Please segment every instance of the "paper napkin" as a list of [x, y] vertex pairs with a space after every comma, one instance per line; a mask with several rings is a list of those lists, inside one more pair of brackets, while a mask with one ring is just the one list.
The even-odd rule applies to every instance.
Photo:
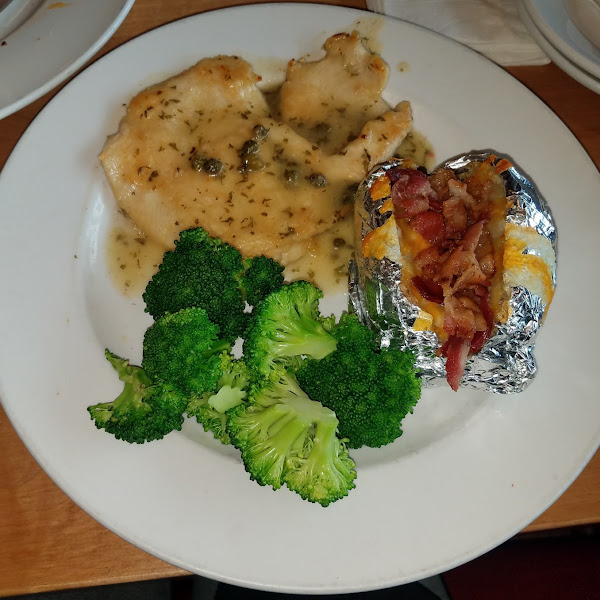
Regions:
[[501, 65], [538, 65], [550, 62], [548, 58], [528, 33], [518, 14], [517, 0], [367, 0], [367, 6], [372, 11], [409, 21], [440, 33], [470, 47]]

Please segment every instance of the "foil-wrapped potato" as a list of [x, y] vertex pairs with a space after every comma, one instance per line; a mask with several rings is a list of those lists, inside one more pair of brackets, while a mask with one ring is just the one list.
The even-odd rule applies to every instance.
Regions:
[[461, 385], [503, 393], [520, 392], [533, 380], [537, 369], [533, 354], [536, 333], [543, 322], [552, 299], [556, 283], [556, 231], [549, 208], [527, 177], [507, 159], [483, 152], [476, 152], [448, 161], [429, 175], [408, 160], [394, 160], [378, 165], [360, 185], [355, 201], [355, 226], [356, 258], [350, 269], [350, 300], [353, 309], [363, 321], [380, 332], [382, 346], [408, 348], [414, 352], [425, 383], [431, 383], [445, 379], [454, 391]]

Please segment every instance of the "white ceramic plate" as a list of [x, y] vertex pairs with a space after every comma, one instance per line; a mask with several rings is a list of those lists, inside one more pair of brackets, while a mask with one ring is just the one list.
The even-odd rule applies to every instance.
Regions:
[[135, 0], [71, 0], [67, 2], [55, 2], [51, 0], [14, 0], [0, 15], [0, 120], [37, 99], [70, 76], [100, 49], [114, 33], [130, 10]]
[[[0, 269], [3, 285], [0, 301], [0, 388], [6, 412], [29, 449], [58, 485], [93, 517], [135, 545], [186, 570], [239, 585], [291, 592], [349, 592], [407, 583], [448, 569], [482, 554], [522, 529], [558, 498], [595, 452], [600, 439], [600, 404], [597, 400], [597, 370], [600, 359], [597, 301], [600, 285], [593, 275], [599, 254], [600, 176], [576, 139], [551, 111], [503, 70], [457, 43], [405, 22], [350, 9], [304, 4], [269, 4], [217, 11], [178, 21], [138, 38], [107, 55], [74, 79], [47, 105], [21, 139], [0, 177]], [[492, 148], [508, 154], [528, 172], [552, 206], [559, 233], [558, 291], [538, 341], [539, 376], [530, 388], [519, 396], [498, 396], [474, 391], [426, 390], [414, 414], [405, 419], [403, 436], [388, 448], [354, 451], [358, 469], [357, 489], [325, 510], [284, 489], [275, 492], [250, 481], [234, 448], [222, 446], [192, 423], [161, 441], [139, 446], [125, 444], [94, 428], [85, 407], [115, 397], [122, 388], [102, 353], [105, 347], [139, 361], [142, 334], [149, 321], [142, 304], [120, 296], [107, 276], [103, 248], [115, 206], [96, 157], [108, 134], [114, 132], [128, 100], [142, 88], [209, 55], [228, 53], [249, 58], [267, 82], [280, 80], [286, 60], [318, 50], [328, 35], [357, 27], [372, 39], [392, 68], [385, 96], [392, 104], [406, 97], [413, 103], [416, 127], [428, 136], [441, 160], [467, 150]], [[341, 308], [343, 297], [331, 301]]]
[[600, 50], [588, 41], [571, 21], [568, 16], [564, 0], [522, 0], [525, 7], [530, 17], [547, 40], [562, 54], [581, 69], [596, 78], [600, 78]]
[[565, 0], [565, 9], [570, 20], [573, 24], [596, 49], [600, 50], [600, 0]]
[[537, 26], [531, 17], [524, 4], [525, 3], [519, 3], [519, 13], [524, 24], [533, 38], [556, 65], [580, 83], [595, 92], [600, 94], [600, 80], [581, 68], [566, 56], [556, 47], [551, 42]]

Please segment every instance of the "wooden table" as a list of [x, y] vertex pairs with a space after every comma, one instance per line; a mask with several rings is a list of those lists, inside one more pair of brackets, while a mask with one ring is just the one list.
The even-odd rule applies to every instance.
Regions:
[[[97, 523], [72, 502], [46, 475], [31, 457], [0, 408], [0, 597], [43, 591], [185, 575], [184, 571], [163, 562], [130, 545]], [[507, 70], [534, 92], [566, 123], [600, 168], [600, 97], [585, 88], [553, 65], [537, 67], [514, 67]], [[563, 496], [524, 531], [536, 531], [600, 522], [600, 451]], [[174, 3], [163, 0], [137, 0], [130, 13], [116, 33], [94, 59], [146, 31], [179, 18], [220, 7], [247, 4], [246, 0], [180, 0]], [[41, 109], [58, 90], [54, 90], [31, 105], [0, 121], [0, 170], [24, 131]], [[331, 4], [366, 9], [366, 0], [327, 0]]]

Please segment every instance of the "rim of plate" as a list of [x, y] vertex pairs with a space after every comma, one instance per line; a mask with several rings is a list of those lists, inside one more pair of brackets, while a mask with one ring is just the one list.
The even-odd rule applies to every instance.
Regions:
[[[72, 75], [100, 50], [114, 34], [130, 11], [135, 1], [136, 0], [123, 0], [123, 5], [116, 17], [100, 36], [92, 43], [86, 51], [74, 59], [61, 71], [45, 83], [18, 99], [4, 106], [0, 106], [0, 120], [16, 112], [32, 103], [57, 86]], [[7, 37], [7, 39], [19, 33], [19, 28]], [[45, 8], [47, 2], [36, 9], [36, 12]]]
[[582, 69], [563, 54], [552, 43], [537, 26], [531, 17], [525, 5], [524, 0], [521, 0], [518, 7], [521, 18], [532, 36], [544, 51], [558, 67], [574, 79], [589, 89], [600, 94], [600, 80]]
[[600, 53], [579, 31], [569, 18], [562, 1], [546, 0], [541, 4], [542, 10], [540, 10], [540, 3], [533, 0], [521, 0], [529, 16], [537, 28], [553, 47], [579, 68], [593, 77], [600, 78], [600, 61], [593, 61], [577, 47], [576, 43], [571, 41], [567, 29], [566, 34], [567, 40], [546, 17], [545, 12], [549, 9], [556, 12], [557, 16], [565, 23], [565, 30], [570, 24], [581, 37], [581, 42], [589, 46], [594, 53]]

